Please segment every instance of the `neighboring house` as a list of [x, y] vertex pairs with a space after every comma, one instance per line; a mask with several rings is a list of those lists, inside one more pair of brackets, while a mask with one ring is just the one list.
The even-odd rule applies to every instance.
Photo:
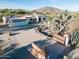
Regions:
[[10, 17], [2, 17], [3, 21], [3, 24], [8, 24], [8, 21]]
[[41, 15], [34, 13], [34, 17], [36, 18], [36, 22], [39, 23], [47, 20], [47, 16], [45, 15]]
[[47, 20], [47, 17], [42, 15], [36, 15], [38, 14], [34, 15], [25, 15], [18, 17], [3, 17], [3, 24], [8, 24], [10, 26], [8, 27], [13, 27], [22, 26], [26, 25], [30, 23], [39, 23], [43, 21]]
[[22, 26], [29, 24], [30, 20], [30, 17], [3, 17], [3, 22], [4, 24], [8, 24], [10, 28], [11, 27], [15, 27]]
[[27, 19], [15, 18], [16, 19], [12, 18], [14, 19], [10, 19], [9, 23], [9, 27], [16, 27], [28, 25], [30, 21], [31, 20], [27, 18]]

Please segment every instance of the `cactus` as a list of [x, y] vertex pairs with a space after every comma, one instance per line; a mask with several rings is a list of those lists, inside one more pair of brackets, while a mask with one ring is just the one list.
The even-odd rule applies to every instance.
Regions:
[[[75, 18], [71, 15], [66, 11], [67, 12], [63, 12], [59, 14], [56, 15], [58, 16], [53, 17], [51, 20], [49, 28], [51, 33], [58, 33], [62, 35], [65, 34], [63, 33], [69, 29], [67, 26], [67, 24], [71, 23], [74, 19]], [[71, 39], [70, 37], [71, 43], [71, 45], [75, 46], [74, 47], [78, 46], [79, 38], [79, 30], [75, 30], [71, 35], [70, 33]], [[46, 27], [46, 24], [44, 25], [45, 27], [42, 28], [45, 28]], [[47, 23], [49, 21], [45, 22]]]
[[71, 44], [74, 48], [79, 47], [78, 45], [79, 43], [79, 29], [75, 30], [71, 35]]
[[[49, 21], [49, 18], [47, 22], [46, 20], [46, 23], [50, 22], [50, 25], [49, 28], [51, 32], [56, 33], [63, 32], [67, 30], [68, 28], [67, 29], [67, 24], [71, 22], [69, 21], [72, 21], [74, 19], [73, 16], [69, 15], [69, 12], [65, 11], [63, 12], [58, 14], [54, 17], [52, 17]], [[40, 25], [43, 26], [45, 24]], [[45, 26], [47, 26], [46, 24]], [[52, 21], [50, 21], [50, 20], [51, 20]]]
[[53, 32], [57, 33], [60, 32], [65, 31], [69, 28], [67, 28], [67, 24], [74, 19], [73, 16], [69, 15], [70, 14], [66, 11], [64, 12], [63, 12], [59, 14], [56, 15], [58, 16], [55, 16], [51, 22], [51, 26], [53, 30]]

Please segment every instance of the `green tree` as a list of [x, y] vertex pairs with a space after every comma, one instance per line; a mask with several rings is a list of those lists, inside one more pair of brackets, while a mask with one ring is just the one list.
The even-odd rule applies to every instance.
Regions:
[[26, 10], [21, 9], [18, 9], [14, 10], [16, 14], [26, 14]]

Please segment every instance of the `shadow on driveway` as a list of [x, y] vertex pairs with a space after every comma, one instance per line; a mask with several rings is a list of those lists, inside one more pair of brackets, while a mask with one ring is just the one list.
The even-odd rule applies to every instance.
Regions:
[[[71, 50], [72, 52], [72, 48], [71, 47], [67, 47], [61, 44], [56, 42], [55, 44], [55, 42], [53, 43], [53, 40], [38, 40], [40, 41], [35, 41], [34, 43], [44, 47], [44, 45], [47, 47], [43, 48], [46, 50], [49, 56], [49, 59], [63, 59], [64, 55], [67, 55]], [[7, 59], [36, 59], [28, 50], [30, 46], [31, 48], [31, 44], [24, 47], [20, 48], [19, 48], [13, 51], [14, 52], [10, 54], [10, 58]], [[52, 44], [50, 44], [51, 42]]]
[[[71, 47], [67, 47], [59, 43], [55, 42], [52, 40], [41, 40], [33, 42], [38, 46], [41, 48], [42, 47], [44, 47], [41, 49], [43, 49], [48, 53], [49, 57], [49, 59], [63, 59], [64, 57], [65, 56], [71, 52], [72, 50], [72, 48]], [[40, 46], [41, 46], [41, 47], [40, 47]]]
[[26, 49], [31, 45], [27, 46], [24, 47], [20, 48], [19, 48], [15, 50], [10, 54], [8, 55], [11, 56], [7, 59], [37, 59]]

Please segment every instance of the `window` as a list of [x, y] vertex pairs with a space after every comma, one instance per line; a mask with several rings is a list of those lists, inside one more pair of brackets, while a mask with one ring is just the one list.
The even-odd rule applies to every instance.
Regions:
[[14, 19], [16, 20], [12, 20], [12, 22], [23, 22], [27, 20], [24, 19]]

